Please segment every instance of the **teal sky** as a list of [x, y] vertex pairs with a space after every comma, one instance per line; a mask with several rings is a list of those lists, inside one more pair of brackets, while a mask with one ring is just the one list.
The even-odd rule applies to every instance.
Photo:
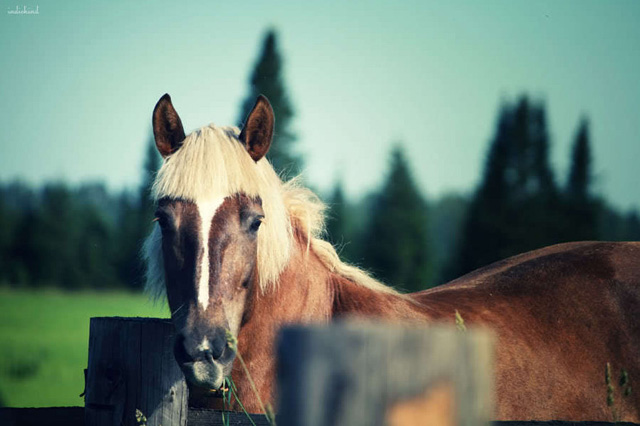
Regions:
[[[0, 0], [0, 63], [0, 124], [2, 141], [0, 180], [20, 179], [32, 183], [58, 178], [74, 183], [85, 180], [106, 181], [112, 190], [139, 184], [144, 148], [151, 132], [150, 119], [153, 105], [164, 92], [170, 93], [187, 131], [211, 122], [233, 125], [266, 27], [276, 27], [285, 62], [285, 79], [296, 111], [295, 130], [299, 136], [298, 149], [305, 157], [307, 182], [325, 191], [341, 176], [350, 196], [362, 196], [385, 177], [392, 143], [403, 141], [415, 175], [426, 196], [435, 197], [449, 191], [471, 191], [480, 175], [500, 103], [526, 92], [546, 103], [552, 142], [552, 159], [559, 181], [564, 183], [572, 141], [581, 115], [590, 117], [598, 191], [620, 207], [640, 206], [640, 1], [489, 1], [477, 2], [433, 1], [316, 1], [209, 1], [181, 3], [150, 1], [82, 1], [14, 3]], [[16, 5], [39, 10], [37, 15], [8, 14]]]

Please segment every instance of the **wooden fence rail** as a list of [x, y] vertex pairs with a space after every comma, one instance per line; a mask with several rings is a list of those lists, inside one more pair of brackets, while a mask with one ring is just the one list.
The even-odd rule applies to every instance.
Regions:
[[[5, 426], [85, 426], [84, 407], [49, 407], [45, 408], [0, 408], [0, 425]], [[607, 422], [579, 422], [557, 421], [493, 421], [491, 426], [638, 426], [638, 424], [626, 422], [611, 423]], [[223, 426], [222, 413], [216, 410], [189, 408], [187, 419], [187, 426]], [[250, 426], [252, 421], [258, 426], [268, 426], [265, 416], [253, 415], [251, 421], [242, 413], [230, 413], [230, 419], [229, 424], [235, 426]]]

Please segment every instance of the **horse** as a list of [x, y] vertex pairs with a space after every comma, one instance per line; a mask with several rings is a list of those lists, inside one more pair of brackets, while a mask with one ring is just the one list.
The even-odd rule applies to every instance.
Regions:
[[[520, 419], [611, 420], [611, 407], [607, 405], [606, 367], [608, 362], [614, 383], [624, 368], [631, 386], [640, 380], [640, 242], [576, 242], [551, 246], [499, 261], [439, 287], [406, 295], [380, 282], [361, 269], [341, 261], [333, 246], [322, 239], [324, 204], [296, 178], [283, 182], [265, 157], [273, 140], [275, 116], [267, 99], [260, 95], [241, 129], [210, 124], [187, 135], [168, 93], [156, 103], [152, 117], [156, 147], [164, 159], [151, 190], [157, 205], [155, 223], [143, 249], [147, 266], [146, 289], [157, 298], [167, 298], [176, 332], [174, 355], [191, 389], [220, 390], [229, 375], [237, 387], [237, 397], [249, 412], [262, 412], [262, 401], [274, 401], [275, 375], [274, 341], [281, 325], [293, 323], [325, 323], [340, 317], [351, 316], [416, 323], [453, 322], [457, 310], [467, 324], [488, 327], [497, 335], [495, 368], [496, 416], [498, 420]], [[614, 387], [615, 406], [621, 420], [640, 422], [640, 391], [624, 397], [620, 388]], [[234, 362], [240, 353], [247, 372]]]

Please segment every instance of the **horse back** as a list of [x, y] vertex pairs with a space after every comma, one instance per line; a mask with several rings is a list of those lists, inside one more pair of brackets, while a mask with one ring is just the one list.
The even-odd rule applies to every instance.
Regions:
[[[488, 326], [497, 334], [496, 367], [497, 419], [534, 419], [615, 420], [640, 421], [640, 393], [634, 392], [627, 396], [618, 382], [622, 371], [627, 371], [631, 387], [640, 382], [640, 243], [581, 242], [556, 245], [513, 257], [473, 272], [442, 286], [411, 295], [423, 306], [428, 316], [435, 320], [453, 320], [455, 311], [459, 312], [466, 324]], [[614, 405], [607, 406], [606, 363], [611, 365], [611, 381], [614, 385]]]

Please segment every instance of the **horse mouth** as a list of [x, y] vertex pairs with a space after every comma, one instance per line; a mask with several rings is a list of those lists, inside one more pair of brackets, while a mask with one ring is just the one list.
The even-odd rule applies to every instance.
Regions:
[[197, 387], [206, 392], [222, 395], [222, 391], [225, 387], [225, 367], [215, 362], [195, 361], [193, 362], [182, 363], [181, 368], [187, 382], [191, 386]]

